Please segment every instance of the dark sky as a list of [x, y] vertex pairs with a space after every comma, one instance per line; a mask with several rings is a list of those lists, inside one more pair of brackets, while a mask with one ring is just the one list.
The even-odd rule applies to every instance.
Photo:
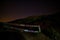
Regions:
[[1, 4], [1, 9], [2, 7], [0, 14], [0, 21], [4, 22], [8, 22], [8, 21], [17, 19], [24, 18], [29, 16], [40, 15], [46, 15], [51, 14], [60, 10], [59, 8], [60, 8], [59, 4], [60, 6], [59, 1], [50, 1], [52, 0], [48, 1], [42, 1], [44, 0], [40, 1], [23, 1], [25, 0], [21, 1], [15, 0], [17, 1], [2, 1]]

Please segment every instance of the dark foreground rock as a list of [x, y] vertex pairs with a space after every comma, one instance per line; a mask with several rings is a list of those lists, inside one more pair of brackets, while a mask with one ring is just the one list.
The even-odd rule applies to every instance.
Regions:
[[19, 33], [15, 32], [11, 32], [5, 31], [4, 32], [0, 32], [0, 40], [25, 40], [23, 36]]

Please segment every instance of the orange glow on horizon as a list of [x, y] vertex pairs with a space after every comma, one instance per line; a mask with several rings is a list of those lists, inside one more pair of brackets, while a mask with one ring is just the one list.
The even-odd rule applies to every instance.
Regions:
[[7, 22], [17, 19], [15, 18], [2, 18], [1, 17], [0, 22]]

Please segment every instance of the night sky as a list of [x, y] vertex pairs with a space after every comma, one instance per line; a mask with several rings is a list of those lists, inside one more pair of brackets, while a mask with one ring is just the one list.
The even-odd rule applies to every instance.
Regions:
[[1, 8], [0, 17], [0, 22], [8, 22], [9, 21], [18, 19], [23, 18], [30, 16], [39, 15], [46, 15], [51, 14], [55, 12], [60, 11], [59, 7], [60, 9], [60, 5], [59, 1], [50, 1], [52, 0], [48, 1], [50, 0], [46, 1], [41, 0], [43, 1], [26, 1], [22, 0], [24, 1], [20, 1], [16, 0], [18, 1], [4, 1], [0, 2], [1, 3], [1, 7], [0, 8]]

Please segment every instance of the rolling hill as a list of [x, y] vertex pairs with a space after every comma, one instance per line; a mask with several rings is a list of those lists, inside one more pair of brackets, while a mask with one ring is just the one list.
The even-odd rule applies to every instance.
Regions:
[[[41, 27], [41, 33], [40, 33], [38, 38], [37, 37], [36, 35], [36, 37], [37, 39], [42, 40], [43, 39], [43, 40], [45, 40], [43, 38], [41, 37], [42, 35], [47, 38], [50, 38], [48, 40], [52, 39], [50, 40], [60, 40], [60, 30], [59, 32], [60, 28], [60, 12], [58, 12], [51, 15], [47, 15], [39, 16], [30, 16], [26, 18], [22, 19], [17, 19], [13, 21], [7, 23], [11, 23], [15, 24], [13, 23], [20, 24], [34, 24], [42, 26]], [[28, 36], [29, 34], [27, 36], [27, 38], [25, 32], [24, 34], [22, 33], [24, 36], [25, 34], [25, 36], [28, 40], [28, 37], [31, 38]], [[32, 36], [32, 39], [35, 39], [35, 37]], [[42, 39], [40, 39], [39, 38], [42, 38]]]

